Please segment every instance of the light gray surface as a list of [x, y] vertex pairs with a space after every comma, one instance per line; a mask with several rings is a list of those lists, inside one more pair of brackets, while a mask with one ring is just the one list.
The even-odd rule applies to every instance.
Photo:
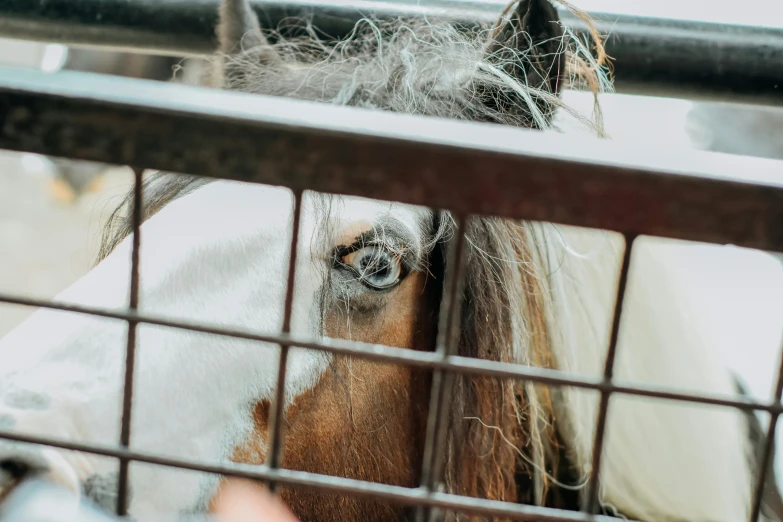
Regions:
[[[132, 181], [132, 174], [125, 169], [107, 172], [98, 191], [85, 193], [78, 201], [69, 202], [62, 186], [56, 183], [53, 177], [42, 169], [44, 160], [36, 156], [28, 156], [0, 151], [0, 290], [45, 298], [53, 297], [89, 270], [95, 258], [100, 227], [118, 200], [119, 195]], [[32, 311], [26, 308], [0, 305], [0, 338]]]

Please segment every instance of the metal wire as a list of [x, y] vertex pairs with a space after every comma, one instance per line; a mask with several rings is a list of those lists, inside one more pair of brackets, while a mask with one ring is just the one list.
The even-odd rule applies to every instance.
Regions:
[[[588, 514], [593, 514], [598, 506], [600, 487], [599, 483], [600, 475], [600, 468], [605, 438], [605, 430], [608, 412], [609, 399], [612, 392], [608, 390], [602, 390], [600, 400], [593, 446], [591, 471], [586, 490], [586, 500], [583, 511]], [[608, 383], [612, 382], [622, 311], [630, 266], [632, 252], [635, 236], [625, 235], [625, 246], [615, 304], [610, 341], [604, 368], [604, 381]]]
[[25, 434], [0, 429], [0, 439], [48, 446], [98, 455], [124, 458], [128, 460], [181, 469], [257, 480], [267, 482], [274, 481], [293, 487], [393, 501], [408, 505], [422, 505], [487, 516], [546, 522], [618, 522], [611, 517], [590, 517], [578, 512], [503, 502], [443, 493], [428, 494], [419, 488], [408, 488], [326, 475], [282, 469], [272, 469], [265, 465], [250, 465], [233, 463], [215, 464], [203, 461], [175, 458], [148, 453], [132, 451], [121, 447], [109, 447], [96, 444], [84, 444]]
[[[590, 16], [600, 34], [613, 36], [605, 40], [607, 54], [613, 57], [614, 83], [617, 92], [662, 96], [662, 92], [683, 98], [713, 98], [778, 105], [780, 98], [783, 73], [774, 57], [783, 53], [783, 33], [782, 29], [590, 12]], [[174, 56], [192, 56], [196, 54], [212, 54], [217, 48], [216, 34], [218, 0], [189, 0], [185, 2], [162, 2], [158, 0], [51, 0], [42, 3], [25, 0], [7, 0], [0, 4], [0, 36], [36, 40], [44, 42], [107, 47]], [[308, 0], [304, 2], [253, 0], [252, 4], [264, 27], [279, 30], [285, 35], [291, 18], [307, 19], [322, 37], [345, 38], [362, 19], [385, 20], [413, 17], [447, 18], [455, 22], [457, 28], [473, 29], [496, 22], [508, 2], [501, 0], [453, 2], [448, 0], [427, 0], [416, 2], [393, 0], [378, 2], [359, 0]], [[561, 21], [583, 41], [590, 32], [584, 20], [561, 8]]]
[[760, 402], [741, 397], [702, 394], [680, 391], [665, 387], [639, 384], [608, 382], [601, 378], [577, 375], [558, 370], [459, 356], [450, 356], [443, 360], [435, 353], [336, 339], [327, 339], [315, 341], [290, 335], [257, 334], [207, 325], [203, 323], [193, 323], [137, 313], [125, 312], [17, 296], [0, 292], [0, 303], [5, 303], [79, 313], [114, 319], [127, 320], [132, 319], [142, 323], [273, 344], [282, 344], [382, 362], [406, 364], [414, 367], [447, 370], [457, 373], [499, 378], [519, 379], [554, 386], [568, 386], [620, 394], [736, 408], [743, 411], [762, 411], [777, 415], [783, 412], [783, 405], [777, 402]]
[[[144, 315], [138, 312], [138, 261], [136, 261], [136, 296], [132, 302], [136, 307], [124, 312], [18, 297], [0, 293], [0, 302], [59, 310], [125, 320], [134, 325], [144, 323], [273, 343], [288, 347], [294, 346], [392, 362], [401, 362], [442, 371], [521, 379], [552, 385], [566, 385], [598, 390], [602, 396], [593, 454], [588, 509], [583, 513], [578, 513], [499, 502], [434, 492], [425, 483], [422, 488], [410, 489], [309, 473], [277, 469], [273, 466], [218, 465], [129, 451], [130, 424], [126, 427], [127, 435], [117, 448], [60, 441], [48, 438], [24, 435], [0, 430], [0, 438], [45, 445], [119, 458], [121, 462], [137, 461], [198, 471], [250, 478], [294, 486], [321, 488], [326, 491], [372, 496], [426, 507], [457, 510], [482, 515], [511, 517], [519, 520], [562, 521], [577, 521], [600, 520], [591, 513], [599, 491], [597, 486], [609, 395], [619, 393], [733, 407], [741, 409], [766, 411], [775, 416], [783, 412], [780, 397], [783, 381], [779, 378], [775, 401], [767, 403], [677, 392], [655, 387], [623, 386], [612, 382], [612, 371], [633, 241], [634, 237], [627, 237], [618, 291], [610, 345], [603, 379], [597, 380], [575, 376], [559, 371], [449, 355], [447, 345], [435, 352], [422, 352], [349, 341], [333, 340], [318, 342], [299, 340], [287, 332], [277, 335], [261, 335]], [[434, 439], [438, 422], [429, 417], [428, 426], [434, 425], [433, 434], [427, 436]], [[123, 410], [123, 424], [130, 422], [130, 408]], [[298, 229], [299, 200], [298, 196], [294, 222]], [[451, 310], [455, 310], [454, 296], [460, 292], [453, 292], [450, 297]], [[132, 373], [132, 364], [126, 367], [126, 380]], [[135, 343], [129, 340], [129, 351], [134, 353]], [[441, 413], [448, 410], [440, 399]], [[137, 184], [134, 199], [141, 197]], [[292, 300], [287, 289], [286, 303]], [[430, 449], [430, 459], [437, 453]], [[464, 278], [460, 277], [452, 285], [459, 283]], [[434, 476], [430, 470], [430, 485]], [[292, 277], [289, 272], [289, 290]]]
[[[141, 225], [142, 219], [142, 179], [143, 169], [134, 169], [134, 183], [132, 217], [132, 242], [129, 311], [138, 311], [139, 302]], [[125, 448], [130, 448], [134, 373], [137, 343], [136, 339], [138, 326], [138, 321], [129, 318], [128, 325], [121, 424], [120, 445]], [[119, 464], [117, 502], [117, 514], [122, 517], [128, 514], [128, 497], [129, 463], [127, 459], [120, 458]]]
[[[285, 381], [288, 353], [290, 345], [281, 342], [276, 395], [274, 406], [270, 411], [269, 426], [269, 466], [273, 469], [279, 467], [282, 457], [284, 429]], [[290, 333], [291, 320], [295, 287], [295, 273], [302, 202], [302, 193], [297, 191], [294, 195], [293, 224], [289, 261], [287, 269], [287, 284], [284, 305], [284, 314], [282, 330], [283, 335]], [[272, 482], [269, 486], [274, 492], [277, 488], [276, 483]]]
[[[775, 440], [776, 430], [779, 419], [779, 415], [770, 415], [770, 423], [764, 444], [762, 455], [758, 465], [757, 475], [752, 498], [750, 522], [758, 522], [763, 498], [763, 494], [768, 472], [772, 457]], [[774, 402], [780, 403], [783, 392], [783, 347], [780, 354], [781, 358], [774, 394]]]
[[[463, 275], [466, 262], [466, 252], [465, 247], [468, 219], [463, 216], [455, 216], [456, 227], [456, 236], [453, 246], [447, 251], [446, 274], [439, 316], [435, 353], [444, 361], [457, 351], [459, 317], [461, 298], [465, 281]], [[421, 487], [431, 492], [439, 474], [436, 457], [444, 451], [443, 439], [440, 434], [446, 421], [453, 375], [449, 372], [444, 372], [437, 368], [433, 374], [422, 464]], [[423, 521], [424, 510], [421, 505], [416, 511], [416, 521]]]

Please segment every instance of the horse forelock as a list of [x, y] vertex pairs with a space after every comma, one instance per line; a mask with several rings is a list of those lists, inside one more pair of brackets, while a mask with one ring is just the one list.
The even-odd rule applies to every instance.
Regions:
[[[142, 207], [141, 219], [144, 223], [171, 202], [213, 181], [212, 179], [185, 175], [178, 175], [159, 172], [144, 177], [142, 185]], [[119, 244], [123, 240], [133, 232], [132, 208], [134, 195], [131, 190], [116, 207], [107, 219], [102, 231], [102, 235], [97, 258], [98, 263], [106, 258]]]
[[[596, 97], [593, 116], [589, 118], [574, 111], [560, 100], [559, 94], [564, 88], [586, 89], [595, 94], [612, 91], [608, 61], [601, 38], [589, 17], [565, 2], [561, 2], [587, 24], [591, 33], [587, 40], [580, 39], [569, 28], [560, 26], [557, 15], [547, 0], [513, 0], [497, 24], [468, 31], [450, 21], [433, 17], [425, 19], [398, 18], [389, 22], [366, 18], [359, 21], [348, 36], [336, 42], [323, 38], [307, 20], [287, 19], [284, 31], [260, 30], [255, 20], [247, 21], [245, 38], [237, 38], [237, 27], [221, 33], [223, 54], [216, 57], [216, 77], [210, 81], [228, 89], [389, 111], [542, 129], [552, 128], [552, 115], [558, 110], [568, 112], [599, 135], [604, 135], [601, 111]], [[515, 12], [510, 8], [517, 4], [530, 13]], [[223, 17], [223, 28], [237, 21]]]

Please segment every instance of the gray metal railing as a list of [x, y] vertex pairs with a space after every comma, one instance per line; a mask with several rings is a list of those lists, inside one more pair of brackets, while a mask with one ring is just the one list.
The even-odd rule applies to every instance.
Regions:
[[[608, 54], [613, 57], [618, 92], [743, 101], [749, 103], [783, 104], [783, 27], [777, 29], [597, 13], [590, 13], [599, 31], [609, 37], [606, 42]], [[187, 56], [212, 53], [216, 48], [215, 31], [218, 0], [189, 0], [185, 2], [163, 2], [156, 0], [48, 0], [44, 2], [25, 0], [1, 0], [0, 5], [0, 36], [79, 45], [113, 47], [137, 52]], [[407, 16], [447, 17], [467, 27], [494, 22], [506, 4], [505, 0], [469, 1], [427, 0], [422, 2], [365, 0], [340, 1], [320, 0], [285, 1], [253, 0], [254, 7], [265, 27], [276, 28], [285, 18], [302, 17], [312, 21], [321, 33], [337, 38], [348, 34], [360, 18], [369, 16], [385, 19]], [[587, 25], [564, 9], [561, 16], [566, 25], [583, 36]]]

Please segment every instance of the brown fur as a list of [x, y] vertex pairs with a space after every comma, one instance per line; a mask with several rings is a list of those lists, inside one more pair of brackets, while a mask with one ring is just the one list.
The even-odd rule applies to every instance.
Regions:
[[[337, 356], [314, 389], [298, 397], [286, 412], [286, 436], [282, 466], [286, 468], [409, 487], [418, 486], [430, 384], [429, 372], [391, 364], [384, 364]], [[350, 314], [351, 329], [347, 333], [346, 308], [334, 305], [324, 322], [327, 336], [422, 350], [431, 350], [434, 345], [437, 303], [441, 283], [421, 272], [414, 272], [389, 294], [379, 313]], [[344, 521], [399, 520], [404, 516], [402, 507], [379, 501], [283, 488], [280, 495], [303, 522], [331, 519], [337, 512]], [[269, 403], [258, 403], [254, 411], [255, 426], [250, 438], [237, 448], [232, 459], [237, 462], [261, 464], [267, 459], [263, 448], [267, 439]]]
[[[446, 490], [453, 493], [501, 501], [535, 503], [537, 495], [542, 503], [549, 504], [547, 483], [535, 485], [533, 470], [517, 454], [521, 451], [543, 468], [556, 469], [558, 454], [555, 435], [551, 421], [551, 407], [548, 389], [520, 382], [483, 377], [459, 376], [455, 382], [455, 399], [452, 404], [445, 474]], [[523, 326], [533, 348], [530, 364], [550, 368], [547, 330], [543, 315], [545, 290], [542, 286], [546, 278], [535, 271], [534, 257], [528, 246], [531, 242], [524, 226], [510, 221], [491, 218], [473, 219], [467, 232], [473, 247], [469, 254], [465, 298], [462, 316], [463, 332], [460, 341], [459, 355], [506, 362], [519, 362], [512, 350], [513, 343], [512, 316], [519, 313], [512, 308], [524, 306], [529, 323]], [[531, 415], [531, 401], [534, 397], [537, 406], [550, 421], [542, 425], [540, 415]], [[466, 520], [480, 520], [476, 517], [457, 517]], [[520, 281], [522, 288], [514, 288], [515, 281]], [[533, 430], [539, 436], [531, 437]]]

